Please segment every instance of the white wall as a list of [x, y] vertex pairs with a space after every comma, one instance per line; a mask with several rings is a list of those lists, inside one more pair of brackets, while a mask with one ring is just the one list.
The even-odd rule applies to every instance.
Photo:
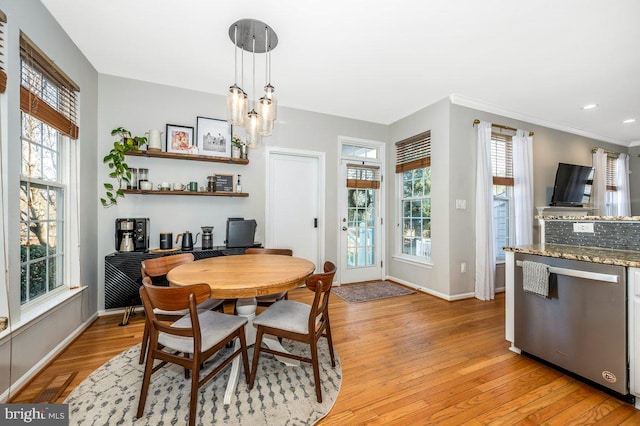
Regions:
[[[24, 381], [33, 367], [47, 358], [59, 345], [88, 320], [97, 309], [97, 246], [95, 236], [97, 209], [94, 196], [96, 180], [97, 88], [97, 73], [38, 0], [0, 0], [0, 8], [7, 14], [8, 22], [5, 37], [7, 54], [5, 58], [8, 81], [6, 94], [2, 95], [2, 131], [3, 200], [6, 211], [4, 225], [7, 238], [9, 307], [12, 325], [20, 320], [20, 272], [19, 227], [14, 225], [19, 223], [20, 135], [21, 131], [19, 101], [19, 81], [20, 71], [19, 48], [19, 35], [21, 30], [81, 87], [79, 101], [81, 106], [80, 121], [80, 182], [82, 196], [80, 202], [80, 244], [81, 282], [73, 285], [87, 285], [88, 289], [67, 303], [62, 311], [54, 310], [21, 328], [14, 336], [14, 344], [10, 346], [9, 339], [3, 339], [0, 345], [0, 395], [5, 395], [10, 383]], [[60, 312], [67, 312], [64, 322], [59, 319]], [[9, 358], [9, 347], [13, 352]]]
[[[242, 175], [243, 192], [249, 192], [248, 198], [128, 195], [114, 207], [98, 209], [99, 281], [101, 285], [98, 302], [99, 309], [104, 309], [104, 256], [115, 251], [114, 234], [115, 219], [121, 217], [149, 217], [151, 224], [150, 247], [159, 247], [159, 232], [173, 232], [174, 236], [182, 231], [200, 232], [200, 226], [214, 226], [214, 245], [223, 245], [227, 217], [255, 218], [258, 224], [256, 239], [264, 243], [265, 163], [264, 146], [249, 150], [249, 165], [241, 165], [133, 157], [127, 157], [130, 167], [148, 167], [151, 181], [185, 182], [195, 180], [205, 186], [206, 176], [216, 173]], [[102, 161], [115, 139], [109, 135], [113, 128], [123, 126], [138, 136], [151, 129], [166, 131], [166, 123], [196, 127], [196, 116], [222, 119], [226, 117], [226, 100], [223, 96], [166, 86], [107, 75], [99, 75], [98, 174], [96, 204], [104, 193], [102, 189], [109, 169]], [[384, 141], [388, 139], [388, 126], [288, 108], [280, 106], [276, 125], [272, 136], [263, 139], [263, 145], [326, 152], [326, 193], [324, 234], [326, 251], [323, 257], [337, 263], [338, 207], [336, 196], [337, 180], [338, 137], [343, 136]]]

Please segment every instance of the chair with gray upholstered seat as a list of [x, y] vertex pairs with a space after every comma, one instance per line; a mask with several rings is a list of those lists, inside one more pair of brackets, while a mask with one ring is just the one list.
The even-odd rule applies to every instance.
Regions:
[[[242, 358], [247, 384], [249, 377], [249, 367], [245, 334], [246, 319], [238, 316], [207, 310], [201, 310], [197, 307], [210, 298], [211, 290], [208, 284], [198, 284], [181, 287], [163, 287], [150, 284], [147, 276], [139, 292], [141, 297], [149, 326], [149, 348], [146, 361], [137, 414], [137, 419], [143, 415], [152, 374], [163, 367], [167, 363], [177, 364], [191, 371], [191, 392], [189, 412], [189, 425], [195, 425], [198, 389], [216, 375], [240, 354]], [[201, 365], [227, 345], [233, 343], [234, 339], [239, 339], [240, 347], [221, 361], [214, 369], [201, 379], [200, 375]], [[173, 323], [160, 320], [154, 312], [158, 309], [164, 311], [178, 311], [186, 309], [188, 313]], [[154, 360], [162, 361], [154, 368]]]
[[[190, 253], [184, 253], [175, 255], [166, 256], [144, 260], [141, 264], [141, 273], [142, 279], [149, 278], [150, 282], [155, 285], [164, 286], [170, 285], [166, 279], [166, 274], [172, 269], [180, 265], [194, 261], [194, 255]], [[175, 312], [156, 310], [155, 315], [167, 320], [174, 320], [187, 314], [188, 309], [183, 309]], [[224, 301], [219, 299], [207, 299], [197, 308], [201, 310], [207, 310], [216, 309], [222, 311]], [[145, 323], [139, 360], [140, 364], [144, 363], [149, 337], [149, 328], [147, 323]]]
[[[309, 276], [306, 281], [306, 287], [315, 294], [312, 305], [290, 300], [281, 300], [273, 304], [253, 320], [253, 324], [257, 329], [257, 334], [249, 384], [249, 388], [252, 389], [255, 379], [260, 352], [264, 352], [311, 363], [313, 367], [316, 393], [318, 402], [322, 402], [317, 344], [320, 337], [326, 337], [330, 354], [332, 367], [336, 367], [332, 341], [328, 307], [329, 298], [333, 279], [336, 271], [334, 263], [324, 262], [324, 273]], [[265, 334], [281, 338], [299, 341], [310, 345], [311, 358], [307, 358], [286, 352], [280, 352], [260, 345]]]

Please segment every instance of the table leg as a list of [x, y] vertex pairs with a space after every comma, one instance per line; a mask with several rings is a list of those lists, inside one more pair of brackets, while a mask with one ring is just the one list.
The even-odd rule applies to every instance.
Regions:
[[[246, 298], [236, 300], [236, 310], [238, 315], [247, 318], [248, 322], [245, 327], [245, 334], [247, 346], [255, 345], [257, 331], [253, 325], [253, 321], [257, 306], [256, 298]], [[225, 405], [229, 405], [234, 394], [239, 380], [240, 371], [242, 363], [240, 357], [236, 357], [233, 361], [226, 390], [225, 389], [224, 402]], [[270, 349], [287, 352], [281, 344], [276, 338], [264, 335], [263, 341]], [[275, 356], [279, 361], [286, 365], [293, 366], [299, 366], [300, 362], [296, 360], [290, 359], [283, 357]], [[240, 343], [237, 338], [234, 343], [234, 351], [240, 349]]]

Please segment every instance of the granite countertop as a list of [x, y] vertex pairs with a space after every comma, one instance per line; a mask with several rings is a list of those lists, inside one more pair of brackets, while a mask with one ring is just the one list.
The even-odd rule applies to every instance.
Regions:
[[553, 244], [532, 244], [513, 247], [504, 247], [504, 250], [519, 253], [547, 256], [551, 257], [583, 261], [606, 264], [640, 268], [640, 251], [617, 250], [594, 247], [587, 247]]
[[572, 216], [564, 215], [560, 216], [552, 215], [536, 215], [534, 219], [547, 220], [551, 220], [592, 221], [618, 221], [625, 222], [636, 221], [640, 221], [640, 216]]

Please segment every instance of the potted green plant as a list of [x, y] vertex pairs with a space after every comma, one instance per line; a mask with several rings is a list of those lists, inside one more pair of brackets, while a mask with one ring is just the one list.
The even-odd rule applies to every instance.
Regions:
[[104, 207], [109, 207], [117, 204], [117, 198], [124, 197], [124, 193], [122, 189], [123, 182], [128, 183], [131, 178], [131, 173], [125, 159], [126, 152], [137, 150], [147, 143], [147, 138], [139, 136], [132, 136], [130, 131], [122, 127], [117, 127], [111, 131], [111, 136], [118, 136], [119, 140], [115, 141], [108, 155], [104, 157], [103, 162], [107, 164], [110, 170], [109, 175], [110, 178], [116, 179], [117, 183], [115, 187], [112, 183], [106, 182], [104, 186], [106, 193], [106, 198], [99, 199]]
[[240, 137], [237, 136], [233, 136], [231, 140], [232, 150], [232, 158], [241, 158], [243, 145], [244, 145]]

